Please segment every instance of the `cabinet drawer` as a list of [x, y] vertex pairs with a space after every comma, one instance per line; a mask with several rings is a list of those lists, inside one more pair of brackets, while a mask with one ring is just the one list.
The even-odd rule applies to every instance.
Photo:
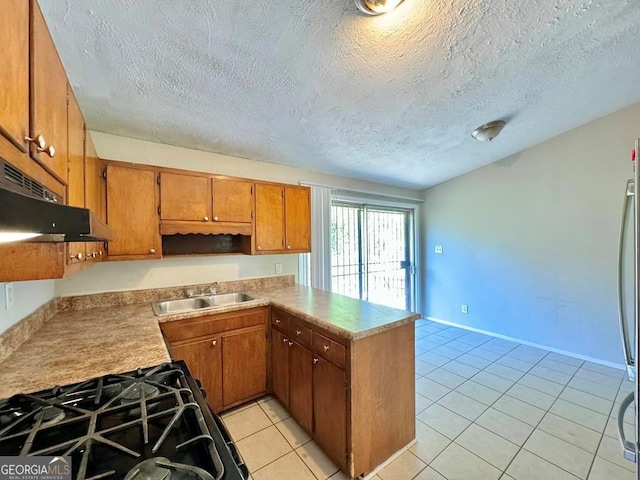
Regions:
[[344, 346], [318, 333], [314, 333], [313, 338], [313, 349], [315, 353], [323, 357], [341, 368], [345, 367], [346, 350]]
[[312, 345], [312, 331], [311, 329], [292, 319], [290, 319], [288, 328], [289, 336], [300, 344], [311, 349]]
[[282, 311], [274, 308], [272, 308], [271, 313], [271, 322], [272, 326], [281, 330], [288, 333], [289, 325], [289, 315]]
[[251, 310], [238, 311], [200, 317], [177, 321], [168, 322], [160, 324], [161, 330], [169, 342], [174, 342], [192, 339], [223, 332], [257, 325], [264, 324], [266, 320], [266, 309], [249, 309]]

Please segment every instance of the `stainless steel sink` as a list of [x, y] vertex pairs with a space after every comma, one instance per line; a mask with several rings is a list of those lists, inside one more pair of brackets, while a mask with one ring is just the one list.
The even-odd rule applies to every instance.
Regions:
[[172, 300], [165, 300], [152, 303], [152, 308], [156, 316], [190, 312], [194, 311], [214, 309], [230, 305], [239, 304], [251, 301], [257, 300], [256, 298], [244, 293], [231, 293], [227, 294], [204, 296]]

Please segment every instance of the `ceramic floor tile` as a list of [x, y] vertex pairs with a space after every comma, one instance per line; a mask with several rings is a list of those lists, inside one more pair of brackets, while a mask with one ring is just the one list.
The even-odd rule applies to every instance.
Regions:
[[237, 442], [237, 446], [247, 466], [251, 472], [256, 471], [291, 451], [291, 447], [276, 427], [273, 425]]
[[[619, 438], [617, 423], [617, 419], [612, 416], [608, 419], [605, 429], [604, 434], [615, 439]], [[634, 436], [634, 431], [635, 425], [625, 422], [624, 425], [624, 430], [627, 438]]]
[[558, 371], [538, 364], [530, 370], [529, 374], [531, 374], [562, 385], [566, 385], [572, 378], [572, 374], [563, 373]]
[[480, 334], [474, 333], [469, 334], [465, 335], [458, 338], [457, 341], [461, 342], [474, 347], [479, 346], [485, 343], [491, 339], [491, 337]]
[[433, 350], [423, 354], [417, 358], [421, 360], [431, 364], [437, 367], [439, 367], [450, 361], [451, 359], [447, 357], [433, 353]]
[[452, 360], [460, 356], [465, 353], [453, 348], [448, 347], [448, 343], [432, 350], [433, 353], [446, 357]]
[[446, 329], [441, 330], [443, 331], [438, 332], [438, 335], [448, 338], [452, 340], [463, 336], [467, 333], [465, 330], [453, 327]]
[[481, 403], [455, 391], [452, 391], [438, 401], [439, 404], [467, 419], [473, 421], [477, 418], [488, 408], [485, 404]]
[[228, 429], [233, 439], [236, 441], [240, 440], [272, 425], [271, 421], [258, 404], [253, 404], [252, 406], [230, 416], [224, 418], [224, 422]]
[[548, 410], [555, 401], [556, 397], [539, 391], [518, 383], [514, 385], [511, 389], [506, 392], [506, 394], [544, 410]]
[[489, 408], [474, 422], [477, 424], [495, 433], [517, 445], [522, 446], [532, 432], [534, 427], [511, 416], [493, 408]]
[[468, 344], [463, 342], [461, 342], [458, 340], [453, 340], [445, 345], [446, 347], [454, 349], [462, 353], [460, 354], [466, 353], [474, 348], [474, 346]]
[[473, 381], [480, 384], [493, 389], [502, 393], [506, 392], [513, 384], [514, 386], [514, 381], [508, 380], [502, 377], [493, 374], [486, 371], [486, 369], [471, 378]]
[[496, 353], [501, 356], [507, 353], [515, 348], [517, 344], [508, 343], [504, 342], [499, 343], [492, 340], [486, 343], [482, 346], [483, 349], [491, 351]]
[[[351, 480], [350, 476], [341, 471], [339, 471], [330, 477], [330, 480]], [[382, 480], [377, 475], [371, 480]], [[278, 479], [273, 479], [276, 480]]]
[[568, 442], [593, 454], [596, 454], [601, 437], [600, 433], [559, 416], [548, 413], [539, 424], [537, 428], [545, 432]]
[[466, 378], [458, 375], [447, 370], [444, 370], [440, 368], [424, 376], [430, 379], [443, 385], [451, 389], [454, 389], [466, 381]]
[[430, 467], [427, 467], [426, 469], [421, 472], [420, 473], [420, 474], [416, 476], [413, 480], [448, 480]]
[[379, 472], [378, 475], [384, 480], [402, 480], [411, 479], [427, 466], [424, 462], [410, 452], [405, 452], [397, 458]]
[[[225, 419], [236, 414], [240, 412], [248, 409], [254, 406], [255, 406], [263, 400], [261, 399], [257, 401], [252, 401], [247, 404], [236, 407], [221, 414], [221, 418]], [[267, 399], [267, 400], [272, 398], [270, 395]]]
[[478, 457], [457, 444], [453, 443], [443, 451], [430, 466], [449, 480], [497, 480], [500, 476], [501, 472], [493, 466]]
[[573, 357], [568, 356], [553, 352], [552, 352], [545, 358], [578, 367], [585, 363], [583, 360]]
[[493, 351], [482, 348], [486, 345], [483, 345], [477, 348], [470, 351], [469, 354], [481, 358], [490, 362], [494, 362], [504, 355], [501, 353], [497, 353]]
[[438, 400], [451, 391], [452, 390], [426, 377], [422, 377], [416, 381], [416, 392], [434, 402]]
[[253, 476], [254, 480], [316, 480], [316, 478], [296, 453], [292, 451], [280, 458], [257, 471], [253, 472]]
[[275, 426], [288, 442], [294, 449], [305, 444], [311, 440], [311, 438], [293, 418], [289, 417], [283, 421], [276, 424]]
[[459, 386], [456, 390], [461, 393], [471, 398], [487, 405], [493, 404], [501, 395], [501, 393], [483, 385], [477, 383], [471, 380], [470, 380]]
[[546, 412], [543, 410], [509, 396], [505, 395], [493, 404], [493, 408], [515, 418], [532, 426], [536, 426], [544, 416]]
[[572, 375], [577, 372], [579, 367], [562, 362], [557, 361], [548, 357], [540, 361], [538, 365], [567, 374]]
[[276, 399], [272, 399], [265, 402], [259, 403], [259, 405], [265, 413], [270, 419], [274, 424], [286, 419], [290, 417], [289, 413]]
[[575, 404], [558, 399], [551, 408], [550, 412], [584, 426], [592, 429], [598, 432], [603, 432], [607, 422], [607, 416], [598, 413]]
[[521, 371], [496, 362], [486, 367], [484, 371], [501, 377], [514, 382], [518, 381], [525, 373]]
[[590, 474], [587, 480], [634, 480], [637, 478], [632, 471], [622, 468], [606, 460], [599, 457], [596, 457]]
[[544, 379], [531, 374], [531, 372], [529, 372], [520, 379], [517, 383], [524, 385], [542, 392], [552, 396], [557, 397], [561, 393], [565, 386], [555, 382]]
[[635, 471], [635, 464], [625, 459], [622, 454], [621, 444], [620, 444], [619, 440], [606, 436], [603, 437], [597, 452], [597, 456], [602, 458], [623, 468], [631, 471]]
[[451, 442], [451, 440], [432, 428], [420, 421], [416, 421], [416, 443], [410, 449], [411, 452], [427, 464], [430, 464]]
[[336, 473], [339, 469], [324, 453], [314, 441], [311, 441], [295, 450], [307, 466], [318, 479], [323, 480], [328, 478]]
[[485, 359], [473, 355], [470, 353], [468, 353], [456, 358], [456, 361], [460, 362], [465, 364], [479, 369], [484, 369], [493, 362], [491, 362]]
[[423, 361], [419, 359], [415, 359], [415, 372], [421, 376], [427, 375], [429, 373], [438, 368], [438, 367], [427, 362]]
[[415, 409], [416, 415], [417, 415], [430, 406], [434, 403], [434, 402], [416, 392], [415, 397]]
[[511, 357], [507, 354], [496, 361], [495, 363], [507, 366], [514, 369], [519, 370], [526, 373], [536, 364]]
[[579, 478], [565, 471], [551, 463], [525, 450], [521, 450], [516, 456], [506, 472], [510, 476], [515, 480], [575, 480]]
[[607, 399], [613, 401], [616, 397], [618, 390], [612, 387], [592, 382], [583, 378], [573, 378], [568, 384], [569, 387]]
[[602, 386], [610, 389], [614, 389], [617, 391], [620, 386], [622, 382], [622, 377], [612, 377], [608, 375], [595, 372], [581, 368], [573, 377], [580, 380], [585, 380]]
[[582, 391], [567, 387], [562, 393], [559, 398], [564, 400], [581, 406], [605, 415], [609, 415], [613, 405], [612, 401]]
[[544, 459], [582, 479], [586, 479], [588, 473], [593, 459], [593, 455], [565, 441], [536, 429], [524, 445], [524, 449]]
[[502, 471], [508, 466], [519, 450], [518, 446], [512, 443], [490, 431], [478, 425], [473, 424], [462, 433], [455, 441], [455, 442]]
[[417, 418], [428, 426], [434, 429], [440, 433], [453, 440], [465, 429], [470, 425], [470, 421], [438, 404], [434, 404], [421, 413]]
[[624, 377], [625, 375], [624, 370], [614, 368], [586, 361], [582, 366], [583, 369], [590, 370], [598, 373], [607, 374], [605, 375]]
[[446, 364], [441, 367], [443, 369], [454, 373], [467, 379], [478, 373], [481, 370], [456, 360], [454, 360]]

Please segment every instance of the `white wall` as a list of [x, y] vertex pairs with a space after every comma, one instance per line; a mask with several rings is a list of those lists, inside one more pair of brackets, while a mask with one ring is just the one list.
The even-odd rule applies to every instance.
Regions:
[[14, 296], [14, 304], [12, 308], [8, 310], [6, 309], [5, 294], [5, 284], [0, 282], [0, 333], [39, 308], [53, 298], [55, 293], [55, 282], [52, 280], [45, 280], [41, 281], [13, 282]]
[[[92, 267], [82, 272], [56, 282], [56, 293], [61, 296], [67, 296], [108, 291], [130, 290], [259, 277], [275, 275], [275, 263], [282, 263], [284, 274], [298, 274], [298, 255], [284, 255], [251, 256], [237, 255], [178, 259], [176, 258], [153, 261], [109, 262]], [[95, 132], [90, 133], [100, 158], [230, 175], [255, 179], [296, 184], [300, 181], [315, 182], [348, 189], [358, 189], [376, 192], [381, 194], [420, 198], [422, 192], [377, 184], [284, 166], [178, 147]]]
[[[423, 212], [423, 230], [426, 276], [424, 287], [425, 315], [509, 336], [610, 362], [623, 363], [617, 320], [616, 285], [616, 256], [621, 207], [626, 181], [632, 175], [630, 153], [635, 138], [640, 136], [640, 103], [573, 130], [522, 152], [427, 190]], [[435, 245], [443, 245], [444, 254], [434, 254]], [[461, 314], [461, 304], [468, 304], [468, 314]], [[491, 144], [477, 144], [478, 149], [491, 148]], [[518, 135], [506, 129], [503, 135]]]

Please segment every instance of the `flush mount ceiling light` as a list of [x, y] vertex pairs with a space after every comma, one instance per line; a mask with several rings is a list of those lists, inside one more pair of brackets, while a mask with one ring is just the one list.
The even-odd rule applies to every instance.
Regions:
[[355, 4], [360, 11], [368, 15], [379, 15], [384, 14], [390, 12], [396, 8], [404, 0], [355, 0]]
[[499, 135], [502, 130], [506, 124], [503, 120], [499, 120], [497, 121], [493, 121], [482, 125], [472, 132], [472, 137], [479, 141], [490, 141]]

